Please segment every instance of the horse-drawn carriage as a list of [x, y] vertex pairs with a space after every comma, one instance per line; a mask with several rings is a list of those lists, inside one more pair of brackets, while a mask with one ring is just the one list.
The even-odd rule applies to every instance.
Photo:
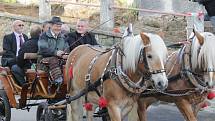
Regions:
[[[38, 106], [37, 115], [37, 121], [44, 120], [44, 115], [42, 115], [44, 107], [44, 103], [51, 103], [55, 102], [59, 100], [65, 99], [66, 93], [66, 83], [67, 83], [64, 79], [63, 83], [60, 88], [60, 92], [55, 91], [58, 87], [50, 82], [49, 75], [47, 72], [41, 70], [37, 70], [36, 65], [35, 68], [29, 69], [25, 72], [26, 78], [26, 83], [21, 87], [14, 78], [9, 67], [0, 67], [0, 79], [1, 83], [0, 98], [0, 104], [1, 108], [0, 115], [0, 119], [6, 121], [10, 121], [11, 115], [11, 108], [21, 109], [25, 109], [29, 110], [31, 108], [29, 107], [40, 105]], [[42, 104], [41, 101], [34, 103], [33, 104], [31, 100], [43, 100], [41, 99], [46, 99]], [[63, 117], [59, 115], [66, 115], [61, 113], [57, 113], [60, 114], [57, 116], [61, 117]], [[35, 54], [29, 54], [31, 55], [36, 56]], [[65, 108], [64, 111], [65, 113]]]
[[[88, 97], [87, 101], [97, 103], [99, 97], [109, 102], [108, 103], [105, 108], [107, 109], [111, 120], [121, 121], [122, 118], [126, 116], [141, 91], [145, 90], [147, 86], [146, 83], [152, 85], [158, 89], [165, 89], [167, 86], [167, 78], [165, 74], [164, 66], [167, 50], [161, 37], [155, 34], [141, 33], [140, 35], [134, 36], [130, 28], [128, 28], [124, 35], [122, 43], [109, 49], [98, 49], [92, 48], [86, 45], [78, 47], [78, 48], [71, 52], [67, 60], [64, 75], [64, 80], [60, 93], [56, 93], [56, 86], [49, 83], [49, 77], [47, 73], [40, 70], [30, 69], [26, 71], [26, 79], [28, 83], [21, 87], [15, 81], [9, 68], [5, 67], [0, 67], [0, 78], [2, 87], [0, 91], [0, 104], [1, 108], [0, 113], [0, 118], [6, 121], [10, 121], [10, 112], [11, 108], [24, 109], [30, 109], [27, 107], [38, 105], [37, 116], [37, 120], [54, 120], [50, 119], [53, 115], [49, 117], [49, 112], [53, 113], [58, 116], [65, 114], [65, 110], [59, 111], [60, 110], [54, 111], [55, 108], [65, 108], [65, 104], [71, 101], [71, 105], [67, 105], [69, 116], [67, 114], [67, 119], [75, 120], [79, 121], [82, 117], [84, 113], [79, 112], [87, 98]], [[28, 100], [39, 100], [42, 99], [48, 99], [43, 103], [30, 104]], [[71, 79], [70, 71], [71, 64], [74, 71], [72, 71], [73, 78]], [[98, 92], [102, 95], [96, 95], [95, 86], [97, 86]], [[62, 99], [66, 99], [66, 94], [68, 93], [70, 97], [66, 100], [61, 101]], [[20, 99], [16, 100], [16, 95], [18, 95]], [[88, 112], [87, 110], [87, 117], [91, 118]], [[52, 105], [47, 108], [47, 103]], [[93, 86], [93, 90], [88, 88]], [[117, 108], [122, 108], [122, 110], [117, 110]], [[83, 101], [83, 97], [85, 97], [85, 101]], [[160, 49], [156, 50], [157, 46]], [[123, 113], [121, 118], [120, 113]], [[107, 118], [102, 119], [107, 121]], [[84, 94], [80, 94], [81, 91]], [[122, 99], [124, 103], [121, 103]]]
[[[82, 45], [76, 48], [70, 53], [66, 62], [65, 69], [62, 67], [64, 80], [60, 93], [56, 92], [57, 87], [49, 83], [49, 77], [47, 73], [40, 70], [33, 70], [31, 69], [26, 71], [26, 80], [29, 82], [22, 87], [22, 88], [16, 84], [10, 71], [10, 69], [2, 67], [0, 69], [0, 79], [2, 84], [2, 88], [0, 91], [0, 118], [6, 121], [10, 121], [10, 108], [26, 109], [30, 106], [38, 105], [37, 116], [37, 121], [46, 121], [53, 120], [60, 117], [65, 118], [66, 111], [65, 110], [67, 107], [67, 120], [78, 121], [82, 120], [83, 116], [83, 107], [90, 109], [86, 113], [88, 121], [91, 121], [93, 116], [94, 111], [90, 111], [94, 108], [90, 103], [94, 103], [99, 105], [99, 109], [107, 109], [109, 117], [103, 116], [104, 121], [110, 120], [115, 121], [121, 121], [131, 110], [134, 104], [139, 100], [142, 93], [150, 87], [150, 90], [161, 92], [167, 88], [168, 84], [168, 80], [166, 75], [166, 71], [164, 67], [167, 55], [167, 49], [161, 37], [158, 34], [144, 33], [134, 36], [131, 28], [129, 26], [123, 36], [121, 43], [116, 45], [109, 49], [97, 48], [86, 45]], [[211, 67], [203, 67], [204, 69], [205, 78], [211, 78], [205, 82], [207, 86], [213, 86], [213, 74], [214, 70], [210, 71], [215, 65], [213, 62]], [[33, 100], [46, 99], [48, 100], [46, 102], [34, 104], [28, 104], [26, 100]], [[20, 98], [17, 102], [15, 95], [19, 95]], [[201, 37], [198, 42], [204, 41]], [[138, 102], [140, 107], [142, 102]], [[197, 38], [200, 37], [197, 32]], [[209, 34], [208, 36], [213, 36]], [[198, 48], [194, 50], [199, 50]]]

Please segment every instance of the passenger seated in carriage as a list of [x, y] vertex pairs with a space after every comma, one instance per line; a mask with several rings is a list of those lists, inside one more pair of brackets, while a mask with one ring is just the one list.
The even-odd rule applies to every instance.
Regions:
[[28, 36], [23, 33], [24, 29], [24, 22], [20, 20], [16, 20], [13, 22], [12, 29], [13, 27], [13, 32], [10, 34], [5, 35], [3, 39], [3, 52], [1, 61], [2, 67], [9, 67], [11, 68], [15, 63], [16, 65], [16, 57], [18, 56], [18, 52], [20, 48], [25, 41], [28, 41]]
[[87, 20], [83, 19], [79, 19], [77, 22], [76, 27], [76, 31], [74, 32], [69, 33], [67, 38], [66, 39], [67, 43], [68, 42], [70, 48], [70, 52], [71, 51], [76, 47], [80, 45], [87, 44], [94, 45], [98, 45], [97, 40], [96, 42], [95, 35], [93, 33], [89, 32], [88, 31], [88, 24], [89, 24]]
[[[46, 32], [42, 33], [42, 34], [38, 42], [38, 54], [42, 56], [41, 61], [42, 62], [38, 68], [47, 72], [49, 72], [50, 78], [51, 83], [56, 85], [58, 86], [57, 91], [58, 91], [63, 81], [63, 76], [60, 64], [59, 59], [60, 58], [66, 59], [68, 57], [65, 54], [69, 48], [68, 44], [64, 39], [61, 33], [61, 27], [63, 23], [60, 18], [61, 17], [52, 17], [52, 20], [50, 21], [51, 25], [50, 29]], [[48, 64], [45, 64], [46, 63]]]
[[38, 49], [38, 45], [37, 45], [39, 37], [42, 31], [41, 27], [38, 25], [33, 25], [30, 30], [30, 36], [31, 36], [30, 40], [24, 43], [20, 49], [18, 53], [17, 59], [16, 60], [16, 64], [12, 66], [11, 70], [13, 75], [14, 75], [15, 79], [21, 87], [25, 82], [26, 84], [25, 77], [24, 79], [25, 75], [25, 72], [26, 70], [31, 68], [32, 64], [37, 62], [37, 60], [25, 60], [24, 58], [24, 54], [27, 53], [37, 53]]

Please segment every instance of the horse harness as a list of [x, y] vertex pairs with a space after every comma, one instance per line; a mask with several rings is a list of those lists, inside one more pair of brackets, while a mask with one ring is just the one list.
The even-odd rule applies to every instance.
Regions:
[[[89, 66], [87, 75], [85, 76], [86, 86], [89, 87], [93, 87], [89, 85], [92, 85], [90, 81], [91, 80], [90, 77], [91, 71], [96, 61], [99, 57], [100, 56], [107, 52], [112, 51], [112, 53], [105, 67], [100, 79], [101, 92], [102, 94], [103, 90], [103, 81], [110, 79], [114, 80], [120, 85], [128, 91], [129, 93], [134, 94], [139, 94], [146, 90], [148, 85], [145, 80], [149, 80], [151, 77], [151, 72], [146, 72], [146, 75], [140, 78], [142, 79], [138, 80], [142, 83], [143, 81], [146, 83], [139, 85], [138, 85], [131, 80], [123, 71], [122, 66], [122, 61], [123, 56], [125, 56], [119, 44], [116, 44], [113, 48], [108, 51], [97, 54], [92, 60]], [[139, 63], [143, 63], [147, 65], [143, 65], [145, 69], [149, 69], [148, 64], [146, 64], [147, 60], [145, 58], [145, 52], [142, 51], [144, 49], [142, 49], [140, 55], [140, 56], [144, 56], [139, 58]], [[101, 95], [95, 86], [94, 89], [89, 89], [96, 91], [97, 95], [99, 96]], [[141, 58], [144, 58], [142, 62], [141, 59]], [[155, 71], [152, 73], [156, 73], [159, 71], [155, 72]], [[161, 70], [160, 72], [162, 72]]]
[[[74, 96], [70, 96], [68, 95], [67, 99], [67, 103], [77, 99], [85, 95], [85, 101], [88, 102], [87, 97], [88, 92], [93, 91], [95, 91], [98, 96], [100, 97], [103, 92], [103, 83], [104, 81], [109, 79], [114, 80], [132, 95], [139, 95], [146, 90], [149, 85], [150, 83], [151, 85], [151, 74], [162, 73], [166, 71], [164, 69], [158, 70], [152, 70], [154, 71], [149, 70], [148, 62], [147, 61], [146, 57], [146, 53], [144, 50], [144, 48], [141, 50], [139, 59], [138, 63], [144, 63], [144, 68], [149, 71], [142, 73], [144, 72], [140, 72], [142, 77], [141, 78], [138, 83], [134, 83], [123, 71], [122, 66], [122, 57], [125, 56], [120, 46], [120, 44], [116, 44], [116, 45], [109, 49], [106, 49], [106, 51], [100, 51], [91, 61], [86, 75], [85, 76], [86, 87], [79, 92], [79, 93]], [[93, 83], [91, 81], [91, 72], [93, 67], [96, 62], [97, 59], [102, 55], [111, 51], [112, 51], [112, 53], [108, 61], [100, 78]], [[89, 45], [90, 48], [95, 50], [98, 51], [100, 50], [96, 50], [96, 49]], [[100, 91], [96, 88], [99, 86], [101, 86]]]
[[149, 78], [146, 79], [150, 79], [151, 78], [151, 74], [154, 74], [166, 72], [166, 70], [165, 69], [155, 70], [150, 70], [147, 60], [146, 55], [146, 50], [145, 50], [147, 46], [143, 48], [142, 48], [140, 52], [140, 57], [139, 55], [138, 63], [140, 63], [144, 64], [144, 68], [147, 70], [149, 70], [148, 72], [144, 73], [144, 75], [148, 75], [149, 76], [145, 76]]
[[[191, 48], [192, 44], [191, 43], [187, 44], [183, 44], [185, 45], [182, 47], [180, 52], [179, 55], [181, 54], [182, 56], [182, 71], [179, 73], [175, 75], [168, 78], [169, 81], [177, 80], [178, 79], [183, 78], [188, 80], [195, 88], [190, 88], [183, 90], [167, 90], [164, 92], [165, 91], [153, 90], [146, 92], [145, 92], [140, 95], [146, 97], [144, 96], [161, 95], [166, 95], [176, 97], [187, 96], [197, 92], [201, 92], [201, 94], [207, 92], [208, 90], [207, 85], [202, 80], [202, 75], [199, 74], [191, 70]], [[206, 69], [208, 70], [203, 70], [203, 72], [207, 71], [208, 72], [214, 72], [215, 70], [213, 69]], [[201, 45], [198, 50], [198, 54], [200, 53], [201, 47]]]

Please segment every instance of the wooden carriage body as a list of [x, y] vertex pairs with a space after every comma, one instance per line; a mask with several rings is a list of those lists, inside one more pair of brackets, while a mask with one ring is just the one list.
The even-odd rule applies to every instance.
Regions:
[[[20, 109], [24, 108], [29, 105], [26, 104], [27, 100], [31, 100], [50, 99], [65, 99], [67, 88], [67, 83], [64, 79], [64, 81], [60, 88], [60, 92], [58, 94], [56, 91], [57, 87], [55, 85], [51, 85], [49, 82], [49, 77], [47, 72], [41, 70], [29, 69], [25, 72], [26, 74], [26, 79], [27, 83], [24, 85], [22, 87], [17, 84], [12, 74], [10, 69], [7, 67], [0, 67], [0, 81], [2, 85], [3, 90], [5, 90], [7, 96], [10, 104], [11, 108], [15, 108]], [[19, 98], [20, 97], [18, 100], [16, 100], [17, 94]]]

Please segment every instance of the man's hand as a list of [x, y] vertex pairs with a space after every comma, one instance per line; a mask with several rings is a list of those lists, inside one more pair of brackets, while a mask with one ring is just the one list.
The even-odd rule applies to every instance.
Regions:
[[58, 57], [62, 57], [62, 56], [65, 52], [61, 50], [59, 50], [58, 49], [57, 54]]
[[68, 55], [63, 55], [62, 57], [63, 59], [67, 59], [68, 57]]

